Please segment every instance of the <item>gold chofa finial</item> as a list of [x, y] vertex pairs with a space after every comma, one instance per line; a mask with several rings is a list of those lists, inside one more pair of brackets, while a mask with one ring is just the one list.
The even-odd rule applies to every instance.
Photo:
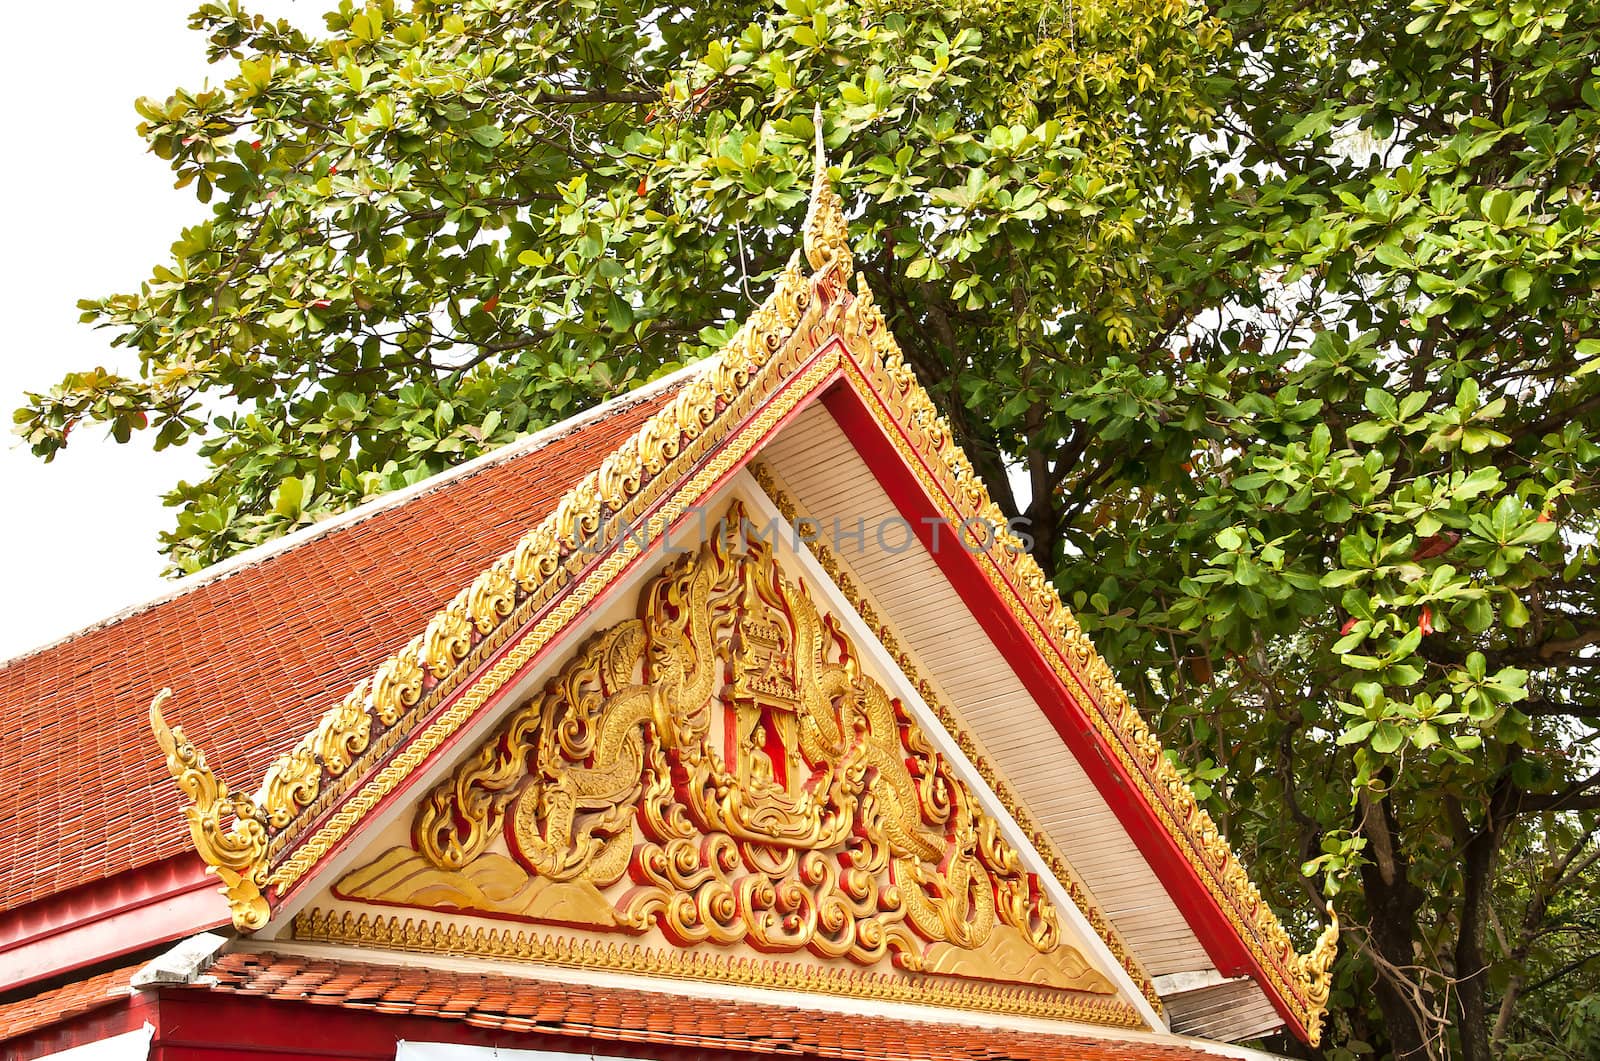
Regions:
[[820, 102], [814, 108], [815, 146], [813, 189], [803, 231], [803, 247], [808, 261], [814, 271], [820, 273], [831, 267], [839, 269], [841, 285], [852, 274], [853, 266], [842, 200], [833, 187], [828, 175], [823, 126], [823, 111]]

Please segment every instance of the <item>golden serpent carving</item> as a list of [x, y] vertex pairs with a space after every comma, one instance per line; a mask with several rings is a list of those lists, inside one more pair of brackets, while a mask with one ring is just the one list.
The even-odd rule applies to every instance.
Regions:
[[[412, 823], [413, 857], [394, 851], [344, 877], [334, 888], [346, 897], [426, 905], [426, 895], [449, 896], [449, 905], [480, 915], [513, 912], [640, 933], [655, 927], [676, 945], [745, 943], [764, 953], [802, 952], [868, 966], [891, 959], [900, 969], [1038, 983], [1062, 989], [1112, 994], [1115, 988], [1061, 939], [1058, 915], [1018, 856], [904, 710], [862, 667], [848, 635], [778, 568], [769, 543], [749, 538], [743, 509], [735, 504], [698, 552], [673, 564], [641, 593], [639, 617], [598, 632], [535, 698], [522, 705], [424, 800]], [[593, 913], [603, 891], [612, 909]], [[489, 849], [502, 842], [510, 859]]]
[[911, 979], [859, 969], [751, 959], [704, 951], [685, 952], [630, 943], [621, 944], [580, 941], [516, 929], [468, 927], [435, 919], [386, 916], [312, 908], [297, 914], [292, 928], [296, 940], [379, 947], [423, 953], [443, 953], [558, 966], [601, 969], [635, 975], [719, 982], [774, 990], [813, 992], [876, 1000], [949, 1006], [1028, 1017], [1051, 1018], [1135, 1029], [1146, 1026], [1134, 1008], [1116, 997], [1042, 991], [1014, 985], [941, 982], [935, 979]]
[[1319, 1041], [1325, 1012], [1331, 992], [1332, 967], [1337, 955], [1340, 926], [1338, 917], [1331, 902], [1326, 907], [1330, 922], [1319, 936], [1310, 952], [1295, 957], [1296, 966], [1307, 986], [1307, 998], [1310, 1009], [1307, 1024], [1308, 1037], [1314, 1045]]
[[1160, 744], [1032, 556], [1009, 530], [1004, 516], [904, 358], [862, 277], [856, 297], [846, 305], [840, 333], [851, 352], [844, 366], [862, 392], [882, 400], [872, 413], [890, 429], [885, 433], [953, 525], [975, 516], [996, 530], [994, 546], [980, 553], [995, 587], [1064, 683], [1076, 692], [1094, 726], [1182, 849], [1213, 897], [1305, 1029], [1312, 1046], [1318, 1042], [1332, 958], [1323, 953], [1337, 941], [1325, 933], [1310, 957], [1302, 958], [1212, 820], [1167, 759]]

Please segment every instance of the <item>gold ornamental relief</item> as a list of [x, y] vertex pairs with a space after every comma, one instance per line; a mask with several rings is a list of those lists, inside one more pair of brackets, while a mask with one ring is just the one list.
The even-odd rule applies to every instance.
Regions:
[[656, 938], [680, 950], [704, 945], [920, 975], [984, 980], [1104, 996], [1116, 990], [1063, 936], [1058, 914], [1013, 849], [900, 703], [864, 671], [850, 636], [785, 573], [736, 503], [695, 554], [680, 557], [641, 591], [638, 616], [595, 633], [539, 694], [522, 704], [423, 801], [412, 822], [411, 841], [346, 874], [334, 887], [340, 898]]

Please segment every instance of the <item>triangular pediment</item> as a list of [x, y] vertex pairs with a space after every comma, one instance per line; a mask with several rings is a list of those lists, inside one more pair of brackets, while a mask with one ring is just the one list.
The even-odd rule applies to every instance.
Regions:
[[992, 808], [995, 797], [937, 749], [952, 739], [899, 694], [905, 677], [883, 663], [883, 649], [825, 578], [801, 573], [803, 553], [748, 476], [707, 522], [704, 540], [674, 546], [671, 560], [565, 641], [570, 646], [470, 748], [436, 773], [420, 798], [397, 813], [333, 869], [331, 882], [293, 918], [292, 938], [745, 983], [1136, 1027], [1145, 1025], [1123, 975], [1050, 895], [1056, 884], [1006, 839], [1016, 824]]
[[[191, 743], [152, 713], [172, 774], [195, 801], [188, 814], [197, 849], [226, 884], [236, 926], [271, 940], [291, 938], [797, 988], [1154, 1027], [1162, 1022], [1160, 981], [1222, 985], [1249, 980], [1251, 1020], [1314, 1035], [1326, 997], [1335, 930], [1302, 958], [1099, 657], [1005, 521], [916, 380], [864, 283], [853, 291], [844, 217], [820, 160], [803, 245], [767, 299], [719, 356], [685, 373], [636, 433], [608, 454], [547, 515], [270, 766], [254, 798], [228, 794]], [[848, 564], [824, 563], [828, 534], [811, 549], [748, 533], [732, 504], [774, 512], [874, 516], [876, 548]], [[907, 553], [880, 540], [892, 521], [917, 544]], [[974, 550], [960, 537], [975, 525], [989, 540]]]

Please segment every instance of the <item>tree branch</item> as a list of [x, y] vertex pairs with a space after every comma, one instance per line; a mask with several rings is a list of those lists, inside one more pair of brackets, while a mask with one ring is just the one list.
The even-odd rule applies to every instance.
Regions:
[[588, 92], [555, 92], [541, 89], [529, 102], [535, 104], [578, 105], [594, 105], [620, 103], [638, 104], [659, 102], [662, 98], [661, 92], [599, 90]]
[[1581, 781], [1576, 782], [1560, 792], [1547, 794], [1519, 792], [1515, 807], [1515, 813], [1528, 813], [1600, 809], [1600, 791], [1595, 790], [1600, 784], [1600, 772]]

